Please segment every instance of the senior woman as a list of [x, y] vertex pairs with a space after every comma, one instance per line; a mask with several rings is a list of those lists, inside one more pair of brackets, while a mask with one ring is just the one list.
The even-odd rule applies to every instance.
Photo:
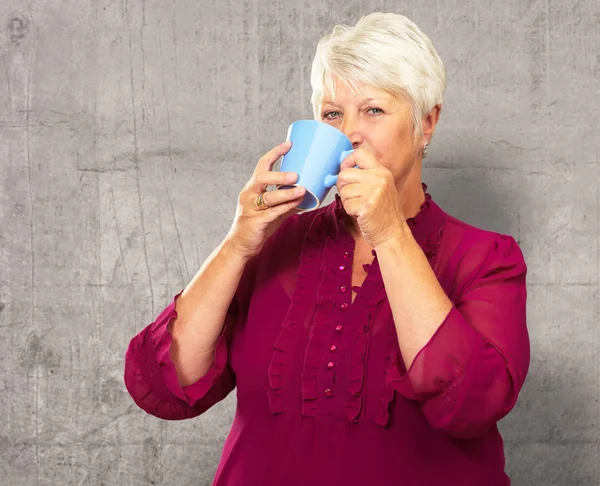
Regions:
[[214, 250], [193, 279], [146, 329], [132, 339], [126, 355], [125, 383], [137, 406], [157, 417], [173, 420], [197, 417], [237, 388], [237, 408], [214, 482], [217, 486], [366, 485], [508, 486], [502, 441], [496, 423], [513, 408], [529, 367], [529, 343], [526, 321], [526, 264], [514, 238], [473, 227], [445, 213], [432, 199], [421, 179], [422, 160], [439, 118], [446, 81], [444, 67], [429, 38], [413, 23], [401, 15], [376, 13], [363, 17], [354, 27], [338, 26], [320, 40], [312, 67], [314, 117], [345, 132], [356, 150], [342, 162], [335, 202], [307, 213], [297, 210], [304, 190], [265, 191], [268, 186], [296, 181], [296, 175], [273, 171], [273, 165], [291, 146], [286, 142], [265, 153], [240, 195], [234, 221], [224, 241]]

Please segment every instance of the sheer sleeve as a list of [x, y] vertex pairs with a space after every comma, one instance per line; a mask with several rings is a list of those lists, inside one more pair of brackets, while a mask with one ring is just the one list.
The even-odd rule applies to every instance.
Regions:
[[[405, 397], [419, 402], [427, 419], [432, 426], [451, 436], [459, 438], [472, 438], [484, 433], [506, 415], [514, 406], [528, 371], [530, 359], [529, 337], [526, 325], [526, 264], [516, 241], [508, 235], [498, 235], [476, 275], [455, 302], [441, 325], [431, 339], [419, 352], [406, 373], [400, 356], [395, 357], [395, 365], [389, 370], [386, 381]], [[471, 257], [478, 258], [477, 251]]]
[[175, 366], [171, 359], [170, 352], [172, 338], [168, 328], [169, 323], [177, 317], [176, 303], [182, 291], [175, 295], [174, 299], [158, 316], [155, 321], [145, 328], [131, 340], [125, 356], [124, 380], [127, 389], [136, 404], [146, 412], [160, 418], [170, 420], [180, 420], [198, 416], [223, 399], [235, 388], [235, 376], [229, 364], [229, 347], [232, 331], [237, 322], [246, 316], [256, 263], [258, 256], [248, 262], [235, 295], [228, 309], [222, 332], [216, 345], [214, 362], [210, 370], [196, 382], [187, 386], [180, 387]]

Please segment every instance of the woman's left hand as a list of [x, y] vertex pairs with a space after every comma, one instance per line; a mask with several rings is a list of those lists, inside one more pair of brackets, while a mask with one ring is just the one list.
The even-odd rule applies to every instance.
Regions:
[[346, 213], [356, 219], [366, 243], [375, 248], [396, 235], [401, 234], [405, 219], [399, 203], [398, 193], [392, 173], [378, 161], [372, 153], [364, 149], [359, 148], [345, 158], [341, 165], [336, 187], [341, 198]]

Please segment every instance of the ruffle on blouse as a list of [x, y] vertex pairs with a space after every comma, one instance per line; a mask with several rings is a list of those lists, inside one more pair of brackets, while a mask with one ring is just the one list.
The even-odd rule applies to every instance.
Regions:
[[[377, 282], [378, 287], [371, 298], [368, 304], [368, 321], [360, 327], [356, 334], [352, 349], [350, 362], [348, 392], [346, 403], [346, 414], [350, 422], [357, 423], [362, 420], [365, 402], [365, 397], [364, 392], [366, 373], [366, 365], [370, 348], [371, 330], [373, 320], [380, 310], [385, 300], [386, 295], [383, 280]], [[374, 266], [370, 266], [367, 272], [370, 273]], [[374, 265], [378, 265], [376, 259]]]
[[[303, 415], [310, 416], [317, 416], [319, 400], [321, 393], [319, 386], [319, 377], [322, 371], [322, 359], [326, 338], [331, 332], [331, 326], [336, 305], [336, 301], [339, 297], [338, 292], [333, 292], [326, 282], [333, 282], [339, 277], [335, 272], [335, 266], [322, 263], [320, 267], [320, 274], [318, 282], [317, 306], [315, 310], [305, 351], [303, 363], [303, 369], [301, 378], [303, 403], [302, 408]], [[325, 230], [326, 226], [322, 225], [307, 236], [312, 245], [322, 245], [323, 238], [325, 243], [322, 255], [327, 255], [331, 252], [337, 252], [338, 245]], [[327, 261], [326, 257], [321, 256], [321, 259]]]
[[302, 385], [302, 414], [308, 416], [316, 416], [318, 411], [319, 386], [319, 377], [322, 367], [322, 358], [325, 341], [326, 336], [331, 332], [331, 325], [332, 317], [335, 306], [335, 302], [330, 299], [322, 299], [317, 308], [305, 352], [301, 379]]
[[421, 248], [430, 262], [433, 265], [433, 258], [436, 254], [439, 248], [444, 227], [440, 226], [435, 232], [419, 242], [418, 242]]
[[[322, 303], [317, 311], [313, 329], [307, 347], [304, 364], [304, 369], [308, 371], [303, 375], [303, 386], [304, 408], [307, 415], [314, 415], [317, 411], [317, 398], [322, 395], [319, 386], [319, 376], [323, 369], [323, 353], [326, 337], [330, 335], [334, 309], [339, 298], [339, 289], [334, 285], [327, 285], [327, 282], [334, 282], [338, 280], [339, 276], [336, 265], [326, 263], [321, 265], [321, 278], [318, 287], [320, 292], [319, 299]], [[386, 296], [383, 280], [379, 279], [374, 283], [376, 287], [367, 305], [368, 319], [356, 332], [351, 351], [349, 369], [349, 379], [346, 394], [345, 414], [353, 424], [361, 421], [365, 403], [364, 391], [365, 385], [366, 367], [371, 336], [370, 330], [374, 319], [385, 300]], [[334, 257], [344, 251], [342, 240], [326, 235], [323, 256], [327, 261], [328, 256]], [[373, 265], [366, 265], [364, 270], [368, 273], [377, 273], [378, 263], [376, 258]], [[309, 237], [312, 241], [316, 232]]]
[[[390, 407], [395, 395], [395, 389], [386, 383], [384, 387], [382, 387], [381, 395], [378, 402], [373, 421], [383, 427], [387, 427], [390, 417]], [[398, 345], [393, 318], [390, 316], [388, 323], [388, 329], [387, 346], [389, 351], [385, 358], [386, 364], [386, 371], [395, 367], [397, 363], [394, 358]]]
[[[323, 240], [326, 236], [325, 211], [319, 211], [315, 216], [309, 228], [302, 246], [296, 287], [279, 335], [275, 341], [272, 357], [268, 370], [269, 387], [268, 394], [269, 408], [274, 415], [285, 411], [285, 396], [291, 395], [285, 392], [291, 381], [288, 375], [291, 368], [292, 354], [295, 343], [298, 338], [299, 325], [303, 325], [307, 312], [312, 309], [305, 303], [310, 301], [310, 294], [313, 290], [312, 282], [318, 280], [310, 273], [320, 272], [321, 268], [312, 264], [315, 259], [320, 259], [323, 251]], [[312, 387], [314, 371], [310, 370], [303, 379], [303, 396], [304, 402], [303, 409], [310, 413], [314, 413], [316, 398], [312, 392]], [[325, 332], [313, 325], [313, 330], [318, 333]], [[310, 343], [311, 356], [316, 352]]]
[[425, 194], [425, 200], [420, 206], [419, 212], [413, 217], [407, 219], [407, 224], [411, 227], [418, 225], [426, 216], [431, 207], [431, 203], [432, 199], [431, 195], [427, 192], [428, 186], [424, 183], [422, 183], [422, 188]]
[[153, 355], [157, 361], [166, 388], [174, 395], [192, 406], [210, 390], [221, 375], [226, 367], [228, 355], [226, 336], [226, 327], [221, 334], [216, 347], [214, 364], [206, 374], [193, 384], [183, 387], [179, 385], [176, 368], [171, 358], [170, 352], [172, 337], [167, 328], [170, 323], [177, 318], [178, 314], [175, 308], [177, 300], [183, 291], [175, 296], [173, 301], [161, 314], [149, 328], [148, 337], [152, 345], [151, 349], [156, 351]]

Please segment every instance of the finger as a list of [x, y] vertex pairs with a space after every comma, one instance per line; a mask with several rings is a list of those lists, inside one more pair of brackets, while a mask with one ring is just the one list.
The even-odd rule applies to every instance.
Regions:
[[285, 141], [270, 150], [262, 156], [257, 165], [256, 171], [259, 173], [271, 170], [276, 161], [282, 156], [286, 154], [290, 149], [293, 144], [289, 141]]
[[267, 214], [267, 217], [273, 220], [277, 218], [285, 215], [289, 212], [296, 210], [295, 212], [302, 211], [296, 208], [303, 200], [303, 196], [299, 196], [299, 197], [283, 203], [276, 205], [264, 210]]
[[343, 202], [347, 200], [358, 198], [362, 196], [362, 191], [361, 187], [357, 184], [348, 184], [338, 189], [338, 191], [340, 196]]
[[354, 153], [353, 153], [344, 158], [344, 159], [340, 165], [340, 172], [346, 169], [353, 168], [359, 164], [355, 161]]
[[284, 185], [291, 184], [295, 183], [298, 178], [298, 174], [294, 172], [288, 172], [269, 171], [256, 174], [255, 179], [256, 184], [261, 187], [257, 187], [258, 192], [262, 192], [265, 186], [274, 185]]
[[359, 148], [345, 158], [340, 166], [340, 170], [347, 168], [352, 168], [356, 166], [362, 169], [370, 169], [377, 168], [380, 164], [374, 155], [370, 152], [363, 148]]
[[362, 182], [367, 182], [372, 180], [372, 175], [368, 172], [361, 169], [353, 168], [347, 168], [339, 172], [338, 179], [338, 187], [343, 186], [348, 184], [352, 184]]
[[284, 189], [269, 191], [263, 194], [263, 201], [269, 206], [274, 207], [280, 205], [285, 204], [294, 199], [304, 198], [305, 190], [302, 186], [289, 189]]

